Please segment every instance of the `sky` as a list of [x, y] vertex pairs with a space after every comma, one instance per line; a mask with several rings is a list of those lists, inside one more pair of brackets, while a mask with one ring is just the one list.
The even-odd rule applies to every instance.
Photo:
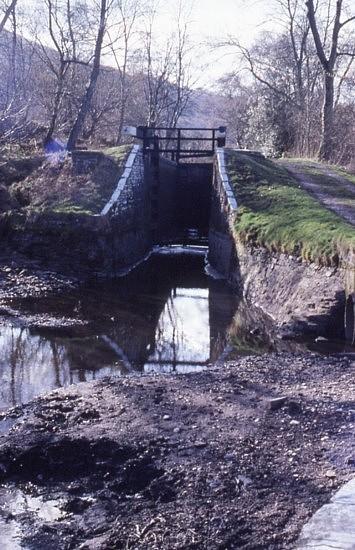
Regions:
[[[197, 66], [203, 67], [203, 73], [199, 81], [201, 86], [207, 86], [227, 72], [231, 70], [233, 62], [233, 54], [220, 50], [215, 51], [208, 45], [212, 42], [223, 42], [230, 36], [236, 37], [244, 45], [250, 45], [260, 31], [273, 28], [275, 24], [270, 17], [271, 4], [270, 0], [184, 0], [191, 12], [190, 19], [191, 39], [197, 46], [198, 55], [196, 57]], [[175, 22], [176, 4], [179, 0], [162, 0], [157, 18], [157, 27], [166, 30], [173, 28]]]
[[[196, 70], [200, 75], [198, 85], [204, 87], [210, 86], [214, 81], [230, 70], [233, 62], [233, 57], [220, 50], [215, 51], [208, 45], [212, 42], [221, 42], [231, 36], [236, 37], [244, 45], [249, 45], [260, 31], [273, 26], [270, 15], [272, 0], [156, 0], [158, 7], [158, 11], [156, 19], [156, 31], [163, 36], [171, 32], [176, 24], [177, 5], [180, 1], [184, 3], [186, 9], [190, 11], [189, 18], [189, 29], [191, 33], [191, 40], [196, 46], [197, 54], [194, 59]], [[40, 4], [39, 0], [21, 0], [20, 4], [38, 8]]]

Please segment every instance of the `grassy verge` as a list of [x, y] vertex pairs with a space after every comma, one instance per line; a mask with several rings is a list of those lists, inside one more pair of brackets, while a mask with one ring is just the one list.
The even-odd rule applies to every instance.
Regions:
[[[324, 180], [334, 183], [334, 179], [339, 185], [339, 179], [331, 176], [331, 172], [332, 173], [343, 178], [348, 183], [355, 184], [355, 174], [350, 173], [340, 166], [334, 165], [329, 164], [317, 161], [313, 159], [295, 158], [290, 158], [278, 159], [277, 163], [287, 165], [289, 162], [293, 165], [298, 166], [302, 172], [311, 176], [322, 176], [326, 179]], [[329, 170], [329, 174], [325, 173]]]
[[278, 164], [287, 168], [288, 165], [296, 169], [305, 176], [309, 176], [310, 180], [324, 189], [328, 195], [332, 196], [337, 199], [342, 199], [345, 204], [347, 200], [351, 201], [354, 199], [355, 183], [355, 176], [347, 172], [339, 167], [313, 161], [309, 161], [305, 159], [294, 159], [278, 159]]
[[316, 262], [322, 265], [338, 265], [340, 256], [351, 249], [355, 251], [355, 229], [339, 217], [322, 206], [305, 191], [297, 183], [283, 167], [267, 159], [233, 151], [227, 151], [227, 162], [230, 180], [236, 194], [238, 207], [235, 229], [242, 241], [267, 248], [272, 251], [277, 251], [299, 256], [306, 260]]
[[89, 214], [98, 214], [110, 198], [124, 169], [125, 162], [132, 147], [125, 145], [117, 147], [99, 150], [104, 155], [95, 168], [91, 173], [78, 175], [73, 170], [70, 159], [56, 162], [49, 160], [36, 171], [31, 174], [27, 179], [12, 186], [10, 192], [20, 205], [37, 210], [53, 211], [57, 213], [68, 214], [82, 213]]

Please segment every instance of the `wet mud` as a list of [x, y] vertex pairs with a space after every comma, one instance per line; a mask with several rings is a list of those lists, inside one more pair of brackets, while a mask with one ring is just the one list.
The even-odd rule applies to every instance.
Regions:
[[[305, 342], [285, 342], [270, 330], [267, 321], [260, 315], [259, 319], [217, 281], [210, 280], [203, 271], [203, 256], [186, 266], [186, 261], [166, 259], [165, 270], [147, 266], [125, 281], [78, 287], [78, 281], [32, 267], [20, 269], [20, 263], [3, 265], [0, 277], [2, 364], [2, 410], [0, 414], [0, 526], [2, 550], [143, 549], [291, 549], [304, 523], [355, 471], [354, 425], [355, 421], [354, 355], [352, 351], [335, 356], [333, 343], [321, 341], [325, 355], [306, 352]], [[190, 320], [198, 318], [200, 325], [189, 326]], [[228, 342], [235, 351], [223, 353]]]
[[[314, 511], [329, 499], [333, 491], [354, 473], [354, 363], [347, 358], [325, 358], [310, 354], [284, 354], [242, 358], [201, 373], [135, 377], [102, 380], [61, 389], [2, 415], [3, 422], [12, 417], [13, 423], [0, 437], [1, 490], [21, 489], [24, 494], [41, 495], [42, 500], [56, 503], [61, 515], [53, 520], [44, 519], [35, 511], [11, 515], [11, 519], [21, 525], [21, 539], [26, 548], [90, 549], [145, 548], [291, 548], [302, 526]], [[1, 519], [7, 508], [1, 503]]]

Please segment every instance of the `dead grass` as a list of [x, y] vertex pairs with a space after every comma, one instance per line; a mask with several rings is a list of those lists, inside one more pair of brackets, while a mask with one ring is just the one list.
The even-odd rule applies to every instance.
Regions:
[[62, 213], [76, 213], [81, 212], [95, 214], [99, 213], [110, 198], [116, 186], [123, 169], [125, 161], [130, 151], [130, 146], [124, 146], [102, 150], [104, 156], [92, 173], [80, 175], [74, 173], [71, 159], [59, 160], [55, 163], [51, 160], [47, 160], [44, 164], [23, 181], [13, 184], [10, 190], [12, 197], [23, 207], [29, 207], [41, 210], [51, 210]]

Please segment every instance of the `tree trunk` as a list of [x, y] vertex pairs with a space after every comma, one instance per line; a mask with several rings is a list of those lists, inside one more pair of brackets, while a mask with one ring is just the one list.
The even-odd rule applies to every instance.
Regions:
[[118, 145], [121, 143], [123, 127], [124, 125], [126, 106], [126, 97], [122, 102], [120, 108], [118, 124], [118, 128], [116, 140], [116, 145]]
[[15, 8], [17, 3], [17, 0], [12, 0], [12, 1], [9, 6], [5, 9], [3, 17], [1, 21], [0, 22], [0, 32], [2, 32], [11, 14]]
[[103, 39], [105, 34], [106, 26], [107, 0], [101, 0], [100, 21], [98, 33], [96, 41], [93, 65], [88, 84], [76, 119], [70, 133], [67, 144], [67, 150], [69, 151], [73, 150], [82, 131], [88, 111], [89, 111], [99, 75], [100, 71], [100, 63]]
[[62, 100], [63, 93], [64, 81], [66, 69], [62, 66], [60, 70], [60, 73], [58, 77], [57, 87], [55, 95], [54, 102], [50, 122], [44, 142], [45, 147], [51, 142], [56, 125]]
[[334, 120], [334, 75], [325, 73], [324, 78], [324, 97], [322, 117], [322, 139], [319, 151], [319, 159], [328, 161], [331, 157], [333, 149], [333, 134], [334, 128], [333, 124]]
[[307, 0], [306, 4], [308, 9], [307, 14], [313, 36], [318, 58], [323, 69], [324, 73], [324, 97], [322, 117], [322, 132], [321, 143], [318, 155], [320, 160], [330, 160], [332, 156], [334, 112], [334, 72], [338, 55], [339, 32], [344, 24], [340, 22], [343, 0], [337, 0], [332, 32], [331, 43], [331, 47], [329, 57], [326, 56], [324, 45], [321, 40], [316, 20], [316, 11], [314, 5], [314, 0]]

